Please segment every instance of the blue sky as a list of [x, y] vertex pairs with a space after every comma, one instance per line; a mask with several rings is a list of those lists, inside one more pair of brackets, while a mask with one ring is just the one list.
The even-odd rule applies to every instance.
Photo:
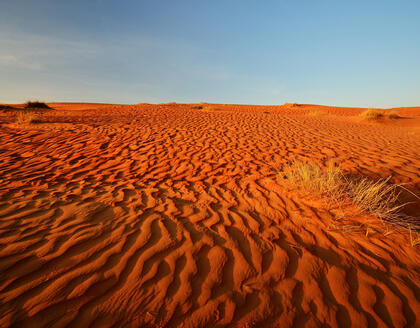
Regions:
[[134, 1], [90, 0], [0, 0], [0, 103], [21, 102], [32, 99], [47, 101], [86, 101], [119, 103], [197, 102], [271, 104], [294, 102], [349, 106], [384, 107], [420, 105], [420, 1], [388, 0], [343, 1], [335, 0], [254, 1], [240, 0], [176, 0]]

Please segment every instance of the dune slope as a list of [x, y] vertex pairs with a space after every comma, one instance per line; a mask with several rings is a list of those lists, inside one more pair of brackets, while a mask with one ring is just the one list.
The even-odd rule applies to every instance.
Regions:
[[[397, 230], [385, 235], [379, 228], [366, 235], [366, 222], [377, 223], [375, 218], [365, 215], [354, 217], [354, 224], [347, 231], [336, 219], [334, 209], [326, 207], [322, 199], [300, 196], [283, 188], [277, 181], [278, 169], [293, 159], [310, 160], [323, 165], [332, 158], [347, 172], [373, 177], [393, 176], [393, 182], [404, 182], [415, 193], [420, 194], [420, 109], [400, 109], [400, 113], [411, 118], [382, 124], [360, 122], [355, 116], [362, 110], [312, 106], [286, 107], [219, 105], [223, 110], [204, 111], [189, 105], [140, 105], [50, 104], [56, 109], [43, 115], [43, 124], [13, 125], [13, 112], [0, 113], [0, 327], [106, 327], [117, 326], [148, 327], [327, 327], [420, 327], [420, 259], [418, 247], [412, 247], [407, 232]], [[411, 214], [420, 213], [419, 204], [411, 204]], [[325, 110], [327, 115], [307, 115], [314, 110]]]

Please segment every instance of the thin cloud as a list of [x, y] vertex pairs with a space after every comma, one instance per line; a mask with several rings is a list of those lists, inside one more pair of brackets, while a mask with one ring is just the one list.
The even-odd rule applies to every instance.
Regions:
[[[216, 83], [226, 83], [237, 80], [239, 72], [228, 68], [224, 63], [212, 63], [213, 50], [182, 39], [165, 38], [135, 35], [123, 35], [106, 39], [88, 40], [81, 35], [71, 35], [60, 37], [15, 31], [1, 30], [0, 35], [0, 69], [7, 74], [0, 74], [0, 85], [10, 101], [19, 101], [18, 95], [12, 96], [13, 85], [18, 85], [25, 94], [25, 98], [34, 94], [45, 99], [98, 99], [111, 97], [118, 102], [159, 102], [163, 99], [179, 98], [183, 87], [190, 85], [191, 92], [199, 85], [205, 85], [209, 88]], [[35, 90], [34, 81], [41, 89]]]
[[14, 55], [0, 55], [0, 66], [3, 67], [20, 68], [34, 70], [39, 70], [43, 69], [41, 63], [34, 61], [29, 60], [24, 58], [20, 58]]
[[4, 68], [13, 69], [46, 70], [49, 66], [63, 62], [69, 61], [70, 59], [92, 57], [97, 53], [97, 49], [88, 43], [70, 40], [61, 39], [52, 37], [3, 31], [0, 35], [0, 67]]

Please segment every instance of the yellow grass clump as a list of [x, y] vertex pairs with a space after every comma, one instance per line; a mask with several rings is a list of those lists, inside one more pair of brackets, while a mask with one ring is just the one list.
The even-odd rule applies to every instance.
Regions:
[[[389, 183], [390, 178], [373, 181], [367, 178], [349, 178], [345, 176], [339, 167], [330, 162], [324, 170], [319, 165], [296, 161], [286, 166], [281, 173], [280, 180], [283, 185], [299, 190], [305, 190], [320, 195], [325, 196], [337, 202], [341, 202], [349, 200], [360, 209], [360, 213], [366, 212], [375, 216], [384, 221], [408, 228], [412, 227], [408, 216], [404, 215], [399, 210], [407, 204], [398, 204], [400, 193], [401, 185]], [[413, 228], [418, 231], [420, 227], [417, 226]]]
[[384, 113], [380, 112], [373, 108], [369, 108], [361, 113], [360, 116], [361, 116], [363, 120], [375, 121], [379, 120], [383, 118], [394, 119], [398, 119], [402, 118], [397, 112], [393, 111], [389, 113]]
[[389, 113], [388, 112], [387, 117], [390, 119], [398, 119], [402, 117], [397, 113], [398, 112], [393, 111]]
[[369, 108], [361, 113], [360, 116], [365, 120], [377, 120], [383, 117], [384, 115], [380, 112], [373, 108]]
[[342, 182], [341, 173], [340, 169], [331, 162], [328, 163], [326, 170], [322, 170], [319, 165], [302, 162], [294, 162], [294, 163], [285, 167], [284, 172], [284, 177], [292, 188], [297, 189], [300, 187], [307, 190], [321, 194], [330, 193], [335, 193], [340, 189]]
[[16, 116], [16, 123], [19, 124], [29, 124], [36, 123], [40, 122], [38, 118], [34, 113], [26, 111], [20, 111], [22, 112], [18, 112]]
[[366, 178], [353, 181], [348, 181], [348, 191], [353, 203], [363, 210], [374, 214], [379, 218], [385, 221], [390, 221], [400, 216], [399, 211], [404, 205], [395, 205], [397, 202], [401, 192], [398, 189], [398, 185], [390, 184], [388, 183], [390, 178], [373, 181]]
[[282, 105], [285, 107], [298, 107], [301, 105], [297, 103], [289, 103], [287, 102]]

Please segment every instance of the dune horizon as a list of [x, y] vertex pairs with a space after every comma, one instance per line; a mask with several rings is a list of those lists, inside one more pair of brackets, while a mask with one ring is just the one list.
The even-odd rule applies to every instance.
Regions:
[[400, 106], [383, 107], [367, 106], [343, 106], [339, 104], [326, 104], [304, 103], [286, 101], [279, 104], [265, 104], [243, 103], [232, 103], [212, 102], [202, 101], [196, 102], [192, 101], [180, 102], [173, 101], [161, 102], [146, 102], [124, 103], [120, 103], [104, 102], [75, 100], [73, 101], [45, 101], [38, 99], [34, 100], [28, 100], [24, 102], [1, 102], [0, 105], [13, 106], [17, 108], [23, 108], [27, 102], [35, 101], [36, 102], [40, 102], [54, 106], [55, 104], [60, 105], [119, 105], [124, 106], [147, 105], [169, 105], [173, 104], [180, 105], [200, 105], [215, 106], [219, 105], [226, 106], [243, 106], [264, 107], [271, 108], [275, 107], [294, 106], [314, 107], [350, 109], [366, 109], [373, 108], [381, 110], [402, 109], [416, 109], [420, 108], [420, 105]]

